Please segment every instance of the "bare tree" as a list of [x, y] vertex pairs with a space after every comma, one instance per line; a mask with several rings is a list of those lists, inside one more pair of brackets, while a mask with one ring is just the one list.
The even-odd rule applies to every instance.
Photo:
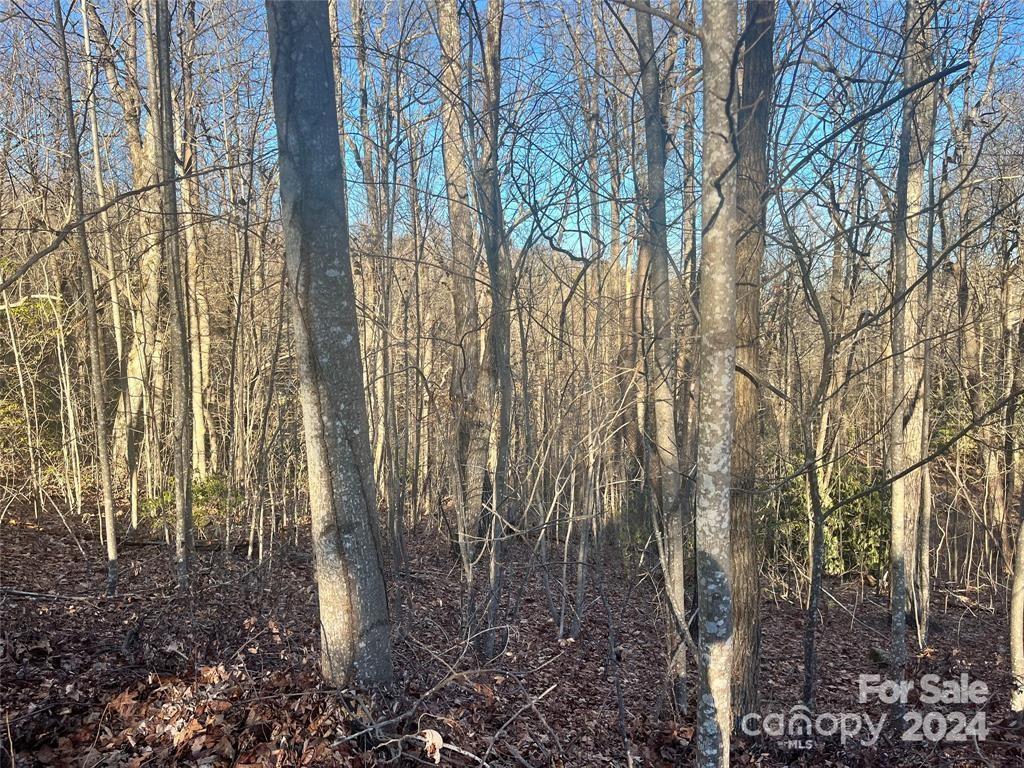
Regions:
[[392, 678], [392, 668], [387, 603], [376, 528], [376, 500], [350, 257], [346, 201], [342, 181], [327, 1], [300, 3], [271, 0], [267, 5], [275, 115], [280, 156], [281, 196], [292, 325], [296, 344], [320, 610], [322, 671], [329, 681], [340, 686], [351, 681], [379, 684]]
[[96, 288], [84, 218], [82, 167], [72, 97], [69, 56], [65, 30], [65, 21], [59, 0], [54, 0], [54, 23], [60, 48], [61, 81], [65, 122], [73, 189], [73, 204], [77, 220], [76, 235], [83, 294], [85, 302], [91, 403], [94, 423], [100, 489], [102, 500], [107, 559], [107, 591], [111, 596], [116, 592], [118, 580], [118, 554], [111, 466], [105, 410], [105, 380], [96, 294]]
[[[155, 187], [158, 165], [157, 131], [152, 120], [144, 129], [143, 116], [145, 109], [143, 79], [139, 71], [139, 29], [143, 16], [150, 17], [149, 5], [134, 1], [125, 3], [125, 33], [119, 46], [113, 44], [92, 0], [85, 0], [90, 32], [97, 44], [100, 62], [108, 85], [121, 109], [125, 140], [134, 188], [149, 190], [140, 198], [132, 225], [138, 236], [138, 263], [139, 285], [137, 295], [127, 297], [135, 307], [132, 338], [126, 353], [124, 395], [120, 400], [114, 423], [114, 437], [119, 461], [123, 459], [128, 477], [132, 525], [138, 525], [143, 441], [145, 435], [152, 451], [157, 438], [155, 391], [152, 385], [159, 352], [158, 329], [162, 258], [160, 238], [164, 224], [160, 211], [160, 189]], [[151, 27], [145, 30], [147, 94], [159, 95], [158, 72], [153, 53], [154, 39]]]
[[[890, 661], [894, 675], [902, 679], [906, 662], [906, 612], [914, 567], [921, 488], [920, 472], [914, 468], [920, 461], [922, 442], [922, 383], [919, 336], [919, 293], [915, 293], [918, 272], [915, 245], [918, 239], [925, 159], [930, 150], [931, 136], [925, 125], [929, 116], [928, 89], [917, 89], [903, 100], [902, 118], [893, 217], [893, 294], [895, 298], [892, 325], [893, 408], [890, 423], [889, 466], [895, 478], [891, 487], [891, 638]], [[905, 51], [903, 59], [904, 88], [911, 88], [923, 80], [928, 55], [927, 32], [931, 17], [930, 0], [908, 0], [904, 25]]]
[[696, 563], [700, 633], [699, 645], [702, 686], [698, 707], [697, 766], [728, 766], [732, 724], [731, 685], [733, 661], [733, 574], [730, 499], [735, 406], [736, 320], [736, 202], [734, 113], [736, 29], [737, 7], [733, 0], [706, 0], [703, 7], [704, 127], [703, 147], [702, 246], [702, 271], [700, 293], [700, 365], [696, 507]]
[[490, 658], [495, 652], [495, 630], [502, 589], [501, 545], [510, 496], [508, 482], [511, 442], [512, 385], [510, 323], [510, 279], [499, 171], [501, 89], [502, 85], [502, 47], [504, 16], [504, 0], [488, 0], [483, 43], [483, 100], [480, 118], [481, 152], [476, 175], [483, 245], [489, 280], [491, 311], [489, 340], [493, 385], [497, 398], [497, 433], [493, 436], [496, 450], [492, 478], [493, 492], [487, 532], [489, 549], [488, 590], [485, 606], [487, 630], [482, 639], [482, 650]]
[[483, 328], [477, 297], [478, 237], [473, 226], [465, 129], [465, 113], [463, 97], [462, 41], [457, 3], [453, 0], [438, 0], [437, 7], [441, 65], [439, 83], [441, 104], [442, 152], [451, 247], [451, 289], [455, 339], [450, 386], [456, 427], [452, 479], [459, 549], [467, 591], [467, 633], [475, 634], [475, 607], [476, 599], [473, 564], [476, 558], [476, 538], [480, 523], [479, 507], [482, 499], [487, 450], [490, 433], [493, 390], [492, 377], [481, 372]]
[[169, 297], [171, 305], [171, 356], [172, 399], [174, 430], [173, 461], [174, 479], [176, 566], [179, 589], [187, 588], [193, 547], [192, 504], [192, 416], [191, 353], [184, 276], [179, 245], [179, 221], [178, 217], [174, 120], [172, 112], [172, 91], [170, 58], [171, 42], [171, 16], [167, 0], [158, 0], [155, 4], [155, 18], [151, 19], [158, 89], [156, 96], [155, 112], [158, 176], [161, 186], [161, 247], [168, 274]]
[[661, 523], [660, 543], [667, 591], [669, 599], [671, 650], [669, 674], [675, 697], [681, 708], [686, 708], [686, 646], [684, 640], [685, 606], [684, 602], [686, 542], [680, 498], [681, 481], [675, 410], [676, 358], [667, 236], [665, 179], [666, 165], [666, 138], [662, 106], [662, 89], [654, 45], [652, 15], [647, 9], [636, 12], [637, 34], [636, 40], [641, 70], [640, 79], [646, 153], [646, 180], [643, 203], [641, 249], [646, 251], [647, 272], [637, 277], [649, 288], [652, 308], [652, 358], [648, 384], [653, 402], [654, 440], [660, 486], [659, 502]]
[[737, 717], [757, 711], [760, 649], [760, 589], [756, 523], [756, 487], [759, 439], [757, 378], [760, 374], [759, 348], [760, 338], [761, 269], [765, 246], [765, 210], [768, 186], [768, 144], [774, 81], [773, 52], [775, 13], [775, 0], [750, 0], [746, 7], [746, 25], [743, 37], [743, 77], [738, 110], [737, 231], [737, 364], [740, 374], [736, 380], [736, 428], [733, 458], [732, 541], [736, 577], [734, 594], [735, 638], [733, 681], [733, 708]]

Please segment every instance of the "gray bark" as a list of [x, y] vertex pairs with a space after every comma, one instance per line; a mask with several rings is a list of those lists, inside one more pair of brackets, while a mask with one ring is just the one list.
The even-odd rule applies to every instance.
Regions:
[[375, 489], [350, 256], [346, 203], [342, 182], [327, 2], [298, 3], [270, 0], [267, 4], [275, 115], [279, 148], [282, 210], [289, 294], [298, 365], [320, 611], [322, 672], [327, 680], [339, 686], [354, 681], [372, 684], [389, 681], [393, 674], [386, 595], [377, 534]]
[[[922, 422], [921, 388], [922, 382], [919, 340], [917, 295], [908, 291], [917, 279], [917, 261], [914, 232], [920, 228], [919, 210], [923, 185], [924, 159], [930, 149], [930, 139], [921, 125], [930, 110], [926, 107], [930, 89], [920, 89], [904, 99], [896, 183], [893, 222], [893, 290], [896, 300], [892, 323], [893, 407], [890, 423], [889, 465], [893, 474], [899, 474], [920, 460]], [[902, 679], [906, 663], [906, 609], [913, 582], [921, 483], [919, 469], [893, 481], [891, 488], [891, 624], [890, 659], [893, 677]], [[915, 0], [908, 0], [904, 32], [906, 40], [903, 79], [904, 87], [910, 87], [922, 79], [927, 52], [925, 31], [930, 14]]]
[[704, 113], [702, 273], [700, 292], [700, 359], [696, 509], [697, 582], [700, 625], [700, 659], [702, 686], [698, 707], [697, 766], [728, 766], [732, 724], [731, 687], [733, 644], [732, 592], [733, 586], [730, 513], [731, 464], [734, 427], [734, 388], [736, 353], [736, 210], [732, 107], [735, 82], [732, 64], [736, 43], [737, 6], [735, 0], [706, 0], [703, 9]]
[[171, 389], [174, 431], [173, 456], [175, 515], [176, 572], [179, 590], [187, 587], [193, 546], [192, 517], [192, 450], [193, 446], [191, 364], [187, 310], [180, 248], [175, 158], [170, 57], [171, 33], [171, 17], [167, 0], [156, 0], [154, 24], [158, 90], [155, 112], [158, 173], [161, 183], [161, 242], [163, 257], [167, 270], [171, 316], [170, 329]]
[[651, 13], [639, 11], [637, 15], [637, 46], [641, 69], [641, 94], [643, 105], [646, 152], [646, 180], [641, 248], [649, 252], [648, 282], [652, 309], [653, 358], [649, 375], [649, 385], [653, 403], [655, 449], [660, 483], [661, 551], [670, 611], [670, 640], [672, 651], [669, 661], [669, 673], [677, 703], [685, 707], [686, 649], [683, 640], [686, 536], [684, 531], [680, 501], [681, 478], [675, 414], [676, 348], [671, 309], [672, 305], [666, 221], [665, 179], [666, 159], [666, 138], [662, 112], [662, 87], [655, 55]]
[[477, 239], [473, 226], [464, 132], [462, 47], [457, 1], [438, 0], [437, 5], [441, 66], [439, 81], [441, 99], [442, 153], [451, 243], [451, 289], [456, 343], [452, 362], [451, 395], [455, 428], [453, 495], [455, 499], [458, 543], [467, 590], [467, 633], [475, 633], [475, 606], [473, 565], [476, 547], [473, 542], [477, 532], [491, 422], [492, 395], [489, 377], [481, 377], [482, 328], [476, 291]]
[[60, 48], [61, 81], [65, 122], [72, 179], [75, 214], [80, 224], [75, 228], [86, 315], [91, 404], [93, 413], [100, 486], [103, 508], [107, 558], [108, 560], [107, 591], [111, 596], [116, 592], [118, 577], [118, 554], [115, 525], [112, 475], [105, 410], [105, 385], [95, 284], [84, 218], [85, 214], [83, 196], [82, 170], [71, 88], [69, 55], [60, 0], [54, 0], [54, 21]]
[[509, 305], [510, 301], [510, 271], [505, 247], [504, 216], [501, 200], [498, 164], [499, 138], [499, 113], [501, 98], [501, 46], [504, 17], [504, 0], [488, 0], [484, 53], [484, 92], [481, 164], [477, 186], [481, 212], [481, 226], [490, 287], [491, 313], [489, 341], [490, 345], [492, 386], [497, 396], [497, 415], [496, 453], [493, 476], [493, 499], [487, 535], [489, 550], [489, 586], [486, 605], [487, 632], [482, 636], [482, 652], [489, 659], [495, 652], [495, 630], [502, 588], [501, 544], [507, 511], [511, 429], [512, 387]]

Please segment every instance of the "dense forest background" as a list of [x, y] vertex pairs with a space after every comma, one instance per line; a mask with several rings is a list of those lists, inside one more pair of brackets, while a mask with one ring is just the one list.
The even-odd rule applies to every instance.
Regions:
[[[1017, 765], [1024, 724], [1024, 266], [1024, 7], [1018, 2], [612, 1], [456, 0], [255, 4], [236, 0], [9, 0], [0, 5], [0, 100], [0, 540], [5, 757], [15, 764], [311, 765], [417, 761], [502, 765], [717, 765], [738, 764], [919, 765]], [[737, 723], [746, 712], [848, 710], [863, 670], [908, 679], [967, 671], [993, 689], [987, 739], [918, 749], [894, 739], [855, 749], [824, 738], [807, 750], [746, 738]]]

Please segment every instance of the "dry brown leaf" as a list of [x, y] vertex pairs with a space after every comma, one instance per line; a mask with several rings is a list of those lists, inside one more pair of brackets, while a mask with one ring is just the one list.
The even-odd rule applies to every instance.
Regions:
[[193, 718], [178, 732], [173, 736], [173, 745], [177, 747], [185, 743], [190, 741], [198, 735], [204, 732], [204, 727], [197, 719]]
[[433, 759], [435, 764], [440, 764], [441, 760], [441, 751], [444, 744], [442, 736], [438, 731], [431, 729], [425, 729], [419, 734], [424, 742], [424, 752], [427, 757]]
[[110, 707], [123, 719], [128, 720], [133, 716], [138, 707], [137, 696], [137, 691], [130, 689], [122, 692], [110, 701]]

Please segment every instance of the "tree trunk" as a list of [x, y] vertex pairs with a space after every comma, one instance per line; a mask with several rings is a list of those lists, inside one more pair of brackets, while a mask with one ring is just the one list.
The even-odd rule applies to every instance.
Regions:
[[386, 594], [377, 534], [375, 490], [350, 256], [346, 203], [342, 180], [327, 3], [270, 0], [267, 4], [275, 115], [280, 157], [281, 196], [290, 302], [298, 365], [320, 611], [322, 672], [328, 681], [339, 686], [354, 681], [372, 684], [388, 681], [393, 676]]
[[487, 381], [481, 381], [481, 327], [476, 289], [477, 257], [470, 196], [464, 131], [462, 47], [457, 1], [437, 0], [441, 69], [440, 73], [442, 148], [451, 244], [451, 284], [455, 339], [450, 387], [455, 431], [452, 484], [461, 560], [467, 589], [467, 633], [475, 634], [473, 568], [480, 507], [483, 491], [484, 468], [490, 429], [491, 398]]
[[736, 206], [731, 102], [734, 85], [733, 56], [736, 44], [737, 5], [733, 0], [706, 0], [703, 10], [704, 90], [704, 144], [702, 267], [700, 294], [700, 401], [698, 419], [697, 498], [696, 508], [697, 580], [700, 627], [700, 658], [702, 686], [698, 709], [697, 766], [728, 766], [732, 722], [731, 689], [733, 642], [732, 624], [733, 578], [730, 514], [730, 498], [736, 350]]
[[93, 413], [100, 486], [104, 516], [105, 542], [108, 562], [107, 575], [107, 594], [112, 595], [116, 593], [118, 577], [118, 554], [115, 525], [113, 487], [105, 409], [105, 384], [95, 284], [85, 224], [81, 159], [74, 113], [65, 25], [60, 0], [54, 0], [54, 19], [60, 50], [61, 81], [65, 123], [69, 152], [69, 161], [72, 178], [75, 215], [78, 220], [76, 236], [86, 315], [91, 404]]
[[183, 274], [187, 276], [186, 304], [189, 323], [192, 441], [196, 476], [204, 480], [210, 472], [209, 429], [209, 417], [206, 399], [207, 383], [209, 379], [208, 328], [208, 309], [202, 246], [207, 234], [201, 211], [201, 180], [197, 174], [199, 150], [197, 132], [197, 125], [201, 107], [193, 82], [193, 71], [198, 30], [196, 24], [196, 0], [189, 0], [183, 6], [184, 33], [183, 37], [181, 71], [184, 110], [181, 119], [183, 144], [182, 149], [183, 190], [185, 262]]
[[158, 172], [161, 183], [162, 249], [168, 272], [168, 285], [171, 308], [170, 337], [171, 383], [174, 432], [173, 457], [175, 516], [176, 571], [179, 590], [187, 588], [193, 547], [192, 516], [192, 423], [191, 352], [189, 342], [188, 317], [180, 252], [177, 201], [170, 56], [171, 18], [167, 0], [157, 0], [155, 6], [154, 41], [158, 74], [158, 88], [155, 112], [156, 116]]
[[680, 502], [680, 468], [675, 415], [676, 348], [671, 309], [672, 304], [666, 222], [665, 180], [666, 162], [666, 139], [661, 106], [662, 90], [655, 54], [651, 12], [638, 11], [636, 15], [637, 29], [637, 48], [640, 59], [646, 152], [646, 179], [641, 249], [647, 248], [650, 255], [649, 270], [647, 274], [652, 306], [653, 359], [648, 379], [653, 403], [655, 450], [659, 471], [663, 569], [669, 602], [669, 629], [671, 652], [668, 671], [677, 705], [685, 709], [686, 693], [686, 647], [683, 641], [686, 539]]
[[774, 79], [773, 50], [775, 0], [751, 0], [747, 3], [743, 58], [743, 78], [738, 116], [737, 227], [737, 366], [743, 369], [736, 378], [736, 431], [733, 461], [732, 536], [735, 577], [734, 611], [735, 643], [733, 678], [733, 710], [737, 718], [758, 710], [758, 672], [760, 644], [759, 596], [759, 561], [757, 556], [756, 505], [755, 489], [758, 452], [758, 390], [752, 377], [760, 376], [759, 354], [761, 267], [765, 249], [765, 194], [768, 182], [767, 149]]
[[1009, 637], [1011, 665], [1011, 673], [1013, 677], [1013, 687], [1011, 697], [1011, 709], [1019, 720], [1024, 720], [1024, 497], [1022, 497], [1018, 514], [1018, 528], [1012, 582], [1012, 593], [1009, 613], [1010, 625]]
[[[114, 423], [114, 442], [119, 445], [119, 458], [124, 460], [129, 486], [129, 500], [133, 528], [139, 521], [140, 475], [144, 437], [152, 443], [157, 440], [154, 413], [157, 405], [152, 401], [155, 369], [158, 365], [158, 314], [162, 256], [159, 239], [163, 224], [160, 212], [160, 190], [153, 190], [141, 196], [136, 211], [139, 246], [138, 260], [139, 290], [135, 302], [132, 339], [125, 355], [125, 394], [119, 401]], [[128, 6], [123, 49], [114, 49], [93, 3], [86, 2], [86, 11], [90, 20], [90, 33], [95, 36], [107, 82], [122, 110], [133, 185], [138, 189], [151, 186], [156, 181], [158, 148], [155, 129], [142, 133], [143, 98], [136, 64], [139, 5]], [[149, 92], [158, 93], [158, 69], [153, 51], [151, 30], [147, 27], [147, 66]], [[125, 61], [126, 75], [121, 79], [114, 63], [117, 59]]]
[[[120, 293], [120, 280], [115, 262], [113, 236], [108, 211], [104, 210], [98, 215], [103, 235], [103, 248], [106, 267], [109, 273], [109, 286], [111, 322], [115, 345], [117, 368], [116, 386], [121, 389], [122, 406], [126, 405], [123, 400], [127, 395], [124, 385], [124, 331]], [[101, 153], [101, 138], [94, 96], [91, 110], [87, 99], [85, 104], [89, 114], [89, 124], [92, 152], [94, 183], [98, 204], [102, 209], [108, 204], [108, 197], [104, 180]], [[81, 12], [86, 63], [85, 70], [89, 87], [93, 87], [95, 80], [89, 18], [87, 7], [88, 0], [82, 0]]]
[[510, 300], [510, 278], [504, 231], [504, 215], [501, 201], [498, 162], [499, 140], [499, 112], [501, 100], [501, 46], [504, 17], [504, 0], [488, 0], [484, 49], [484, 88], [481, 160], [478, 185], [484, 251], [488, 270], [491, 304], [490, 341], [492, 387], [497, 396], [497, 412], [496, 459], [494, 463], [492, 504], [487, 536], [489, 551], [489, 586], [486, 604], [487, 631], [482, 637], [483, 656], [493, 657], [495, 648], [495, 627], [501, 595], [502, 570], [500, 553], [509, 496], [508, 479], [510, 456], [512, 385], [509, 306]]
[[[900, 474], [920, 460], [922, 425], [921, 387], [922, 383], [919, 337], [917, 296], [913, 292], [917, 276], [916, 233], [920, 228], [920, 208], [925, 158], [930, 151], [930, 133], [921, 126], [929, 111], [927, 104], [929, 88], [917, 90], [904, 100], [893, 217], [893, 291], [896, 298], [892, 323], [893, 406], [890, 424], [889, 462], [892, 474]], [[909, 598], [914, 592], [913, 578], [917, 539], [917, 521], [920, 503], [920, 469], [893, 481], [891, 489], [891, 637], [890, 660], [894, 679], [903, 679], [906, 662], [906, 612]], [[926, 32], [930, 15], [929, 0], [920, 5], [917, 0], [908, 0], [904, 30], [905, 42], [903, 85], [908, 88], [921, 80], [926, 72], [927, 38]]]

